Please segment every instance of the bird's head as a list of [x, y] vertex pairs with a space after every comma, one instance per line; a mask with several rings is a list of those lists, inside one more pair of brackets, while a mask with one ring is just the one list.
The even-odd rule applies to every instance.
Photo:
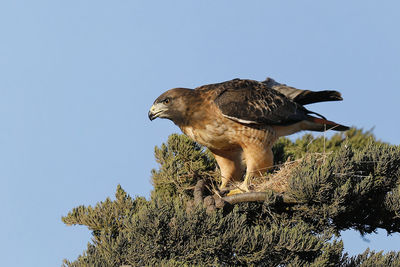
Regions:
[[187, 99], [194, 95], [194, 90], [190, 89], [182, 88], [176, 88], [167, 91], [160, 95], [154, 102], [148, 113], [149, 120], [153, 120], [157, 118], [164, 118], [172, 120], [176, 124], [181, 124], [185, 119], [187, 108]]

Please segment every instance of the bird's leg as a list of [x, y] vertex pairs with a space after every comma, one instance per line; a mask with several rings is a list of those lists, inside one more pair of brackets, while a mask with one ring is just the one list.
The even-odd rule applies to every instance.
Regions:
[[254, 147], [249, 147], [244, 150], [247, 167], [246, 174], [243, 183], [237, 188], [229, 192], [228, 195], [232, 195], [245, 192], [249, 192], [250, 179], [254, 176], [262, 177], [265, 172], [273, 165], [273, 156], [271, 148], [259, 146]]
[[244, 171], [244, 167], [242, 161], [241, 155], [242, 153], [241, 149], [236, 149], [234, 150], [225, 151], [215, 150], [211, 150], [220, 168], [221, 174], [221, 181], [220, 190], [224, 190], [233, 181], [237, 181], [241, 179], [243, 175]]
[[239, 188], [245, 191], [245, 192], [249, 192], [249, 184], [250, 174], [248, 171], [246, 174], [243, 182]]

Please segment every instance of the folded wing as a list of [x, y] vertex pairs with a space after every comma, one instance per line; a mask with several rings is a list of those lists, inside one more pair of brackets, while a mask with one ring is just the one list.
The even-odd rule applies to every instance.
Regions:
[[224, 84], [220, 84], [222, 88], [213, 88], [220, 90], [218, 95], [214, 101], [224, 116], [241, 123], [252, 124], [286, 125], [298, 122], [307, 119], [309, 113], [313, 113], [296, 103], [277, 91], [270, 88], [264, 84], [256, 81], [235, 79]]

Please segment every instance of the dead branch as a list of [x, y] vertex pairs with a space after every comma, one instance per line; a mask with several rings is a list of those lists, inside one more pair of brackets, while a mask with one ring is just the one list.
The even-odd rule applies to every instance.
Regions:
[[196, 185], [194, 191], [194, 203], [196, 206], [200, 205], [203, 201], [203, 194], [205, 185], [205, 181], [203, 180], [199, 180]]
[[[223, 197], [222, 200], [232, 205], [239, 203], [246, 202], [260, 202], [268, 200], [270, 198], [270, 194], [269, 194], [265, 192], [246, 192], [248, 193], [243, 193], [230, 196]], [[291, 198], [284, 194], [275, 194], [276, 201], [275, 202], [276, 204], [280, 203], [289, 204], [298, 204], [295, 199]]]
[[211, 212], [218, 208], [223, 208], [228, 205], [229, 206], [245, 202], [261, 202], [269, 200], [274, 199], [274, 203], [269, 203], [272, 205], [291, 205], [300, 204], [294, 199], [290, 197], [283, 193], [274, 193], [271, 197], [271, 194], [266, 192], [250, 192], [242, 193], [230, 196], [221, 197], [220, 194], [216, 193], [212, 196], [204, 196], [204, 192], [206, 185], [205, 180], [199, 180], [196, 185], [194, 189], [194, 199], [188, 206], [190, 210], [192, 204], [196, 206], [201, 205], [208, 210], [206, 212]]

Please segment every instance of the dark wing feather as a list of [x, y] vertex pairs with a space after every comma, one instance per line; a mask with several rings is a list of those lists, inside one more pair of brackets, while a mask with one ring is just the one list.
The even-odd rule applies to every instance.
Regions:
[[193, 89], [199, 91], [214, 90], [218, 95], [218, 93], [223, 91], [227, 89], [230, 89], [237, 88], [238, 84], [241, 80], [237, 78], [235, 79], [219, 83], [209, 84], [197, 87], [197, 88]]
[[235, 79], [227, 82], [218, 84], [218, 86], [210, 87], [218, 93], [214, 101], [223, 114], [225, 116], [233, 120], [246, 124], [261, 124], [284, 125], [290, 124], [307, 119], [309, 111], [300, 105], [292, 101], [282, 94], [277, 91], [272, 89], [264, 84], [256, 81]]
[[288, 98], [301, 105], [305, 105], [319, 102], [332, 101], [339, 101], [344, 99], [341, 96], [340, 92], [331, 90], [318, 91], [314, 91], [306, 90], [299, 89], [279, 83], [272, 79], [268, 77], [263, 83], [267, 86], [283, 94]]

